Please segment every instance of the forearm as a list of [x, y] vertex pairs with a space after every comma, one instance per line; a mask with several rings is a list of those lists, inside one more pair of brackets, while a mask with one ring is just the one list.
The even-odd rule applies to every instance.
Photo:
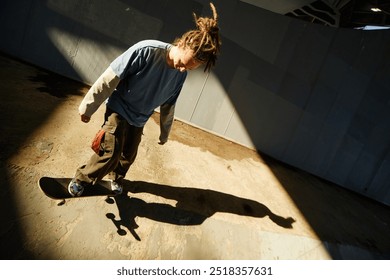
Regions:
[[163, 144], [167, 142], [168, 138], [174, 119], [175, 104], [164, 104], [160, 106], [160, 135], [159, 140], [160, 138], [160, 143]]
[[91, 117], [105, 100], [110, 96], [115, 89], [118, 84], [120, 80], [115, 74], [111, 67], [108, 67], [105, 71], [96, 81], [89, 90], [85, 96], [79, 107], [79, 115], [84, 116]]

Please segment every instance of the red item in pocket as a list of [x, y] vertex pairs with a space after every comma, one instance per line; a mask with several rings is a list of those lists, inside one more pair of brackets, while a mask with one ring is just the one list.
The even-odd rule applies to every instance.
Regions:
[[103, 140], [105, 133], [106, 132], [102, 129], [98, 131], [94, 138], [92, 142], [91, 147], [94, 152], [99, 155], [100, 151], [101, 144]]

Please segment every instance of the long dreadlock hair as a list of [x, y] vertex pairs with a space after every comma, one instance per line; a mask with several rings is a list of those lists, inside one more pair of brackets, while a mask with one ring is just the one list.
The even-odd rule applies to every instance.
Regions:
[[219, 54], [221, 44], [221, 40], [219, 35], [218, 18], [217, 12], [215, 7], [213, 3], [209, 3], [213, 14], [213, 18], [205, 17], [198, 17], [194, 12], [193, 15], [196, 26], [196, 29], [188, 31], [181, 36], [182, 37], [176, 39], [173, 44], [176, 45], [180, 42], [184, 44], [184, 46], [189, 47], [194, 53], [194, 58], [204, 64], [205, 64], [204, 72], [210, 71], [211, 67], [215, 65], [217, 58], [217, 54]]

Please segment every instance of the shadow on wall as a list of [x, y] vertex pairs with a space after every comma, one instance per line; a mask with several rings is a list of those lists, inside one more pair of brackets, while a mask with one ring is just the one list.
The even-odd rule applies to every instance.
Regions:
[[17, 2], [6, 0], [0, 12], [0, 29], [5, 40], [0, 41], [0, 50], [19, 58], [54, 72], [76, 80], [91, 83], [96, 79], [113, 59], [133, 44], [141, 40], [154, 38], [168, 41], [172, 41], [180, 34], [192, 27], [193, 23], [189, 18], [194, 10], [199, 13], [203, 6], [196, 1], [182, 1], [178, 0], [166, 1], [134, 1], [130, 0], [114, 1], [69, 1], [65, 2], [51, 1], [38, 1], [22, 0]]
[[[363, 31], [331, 28], [309, 24], [293, 19], [285, 19], [241, 3], [236, 6], [237, 15], [247, 16], [243, 22], [235, 18], [224, 33], [222, 54], [215, 71], [251, 141], [258, 150], [277, 159], [380, 202], [389, 205], [390, 144], [390, 111], [388, 107], [390, 100], [390, 84], [387, 78], [390, 74], [389, 59], [390, 31]], [[225, 136], [232, 138], [229, 132], [235, 130], [233, 126]], [[213, 86], [205, 85], [205, 89], [214, 90]], [[259, 21], [259, 25], [249, 23]], [[257, 34], [251, 37], [247, 34]]]

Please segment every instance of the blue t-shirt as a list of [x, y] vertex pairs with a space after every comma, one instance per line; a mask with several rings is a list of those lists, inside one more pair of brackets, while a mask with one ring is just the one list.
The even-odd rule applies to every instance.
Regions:
[[171, 45], [157, 40], [145, 40], [134, 45], [112, 62], [110, 66], [120, 79], [118, 86], [108, 100], [107, 106], [122, 116], [132, 125], [142, 128], [156, 108], [165, 103], [174, 104], [179, 96], [182, 87], [187, 75], [187, 72], [181, 72], [176, 69], [170, 67], [167, 63], [167, 54]]

